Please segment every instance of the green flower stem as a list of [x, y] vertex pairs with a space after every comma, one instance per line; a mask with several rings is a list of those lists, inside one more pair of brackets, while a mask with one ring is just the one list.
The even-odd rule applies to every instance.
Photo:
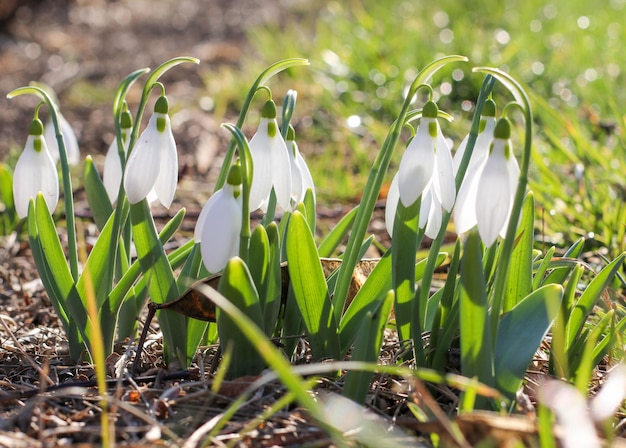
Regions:
[[523, 110], [525, 130], [524, 145], [521, 160], [519, 180], [507, 228], [506, 236], [503, 242], [491, 297], [492, 302], [491, 317], [492, 343], [495, 343], [499, 325], [500, 315], [504, 300], [507, 275], [513, 249], [517, 225], [520, 217], [528, 182], [528, 173], [530, 162], [532, 146], [532, 111], [527, 94], [517, 81], [508, 74], [498, 69], [486, 67], [476, 67], [474, 71], [486, 73], [493, 76], [505, 86], [512, 94]]
[[[248, 263], [248, 257], [250, 237], [250, 207], [249, 202], [250, 190], [253, 172], [253, 162], [248, 143], [246, 137], [238, 126], [227, 123], [221, 125], [232, 133], [233, 139], [240, 149], [240, 160], [242, 172], [242, 226], [240, 236], [240, 251], [239, 255], [246, 264]], [[230, 164], [226, 166], [230, 167]]]
[[[309, 65], [309, 60], [300, 58], [292, 58], [279, 61], [270, 66], [263, 71], [255, 81], [249, 91], [245, 99], [235, 126], [241, 130], [244, 122], [251, 103], [258, 90], [273, 76], [290, 67], [298, 66]], [[228, 175], [228, 171], [233, 159], [236, 146], [237, 146], [237, 141], [234, 137], [230, 142], [225, 155], [223, 164], [216, 183], [215, 190], [222, 188], [226, 181]]]
[[281, 130], [281, 134], [284, 140], [287, 140], [287, 136], [289, 129], [290, 122], [295, 108], [297, 97], [297, 92], [294, 90], [289, 90], [286, 95], [283, 102], [282, 115]]
[[388, 169], [394, 149], [399, 139], [401, 131], [404, 126], [411, 102], [418, 88], [423, 84], [438, 70], [450, 62], [461, 61], [467, 61], [467, 57], [454, 55], [441, 58], [427, 65], [417, 76], [411, 85], [397, 119], [392, 125], [381, 149], [378, 153], [370, 172], [357, 213], [352, 231], [349, 238], [336, 284], [334, 294], [334, 308], [338, 322], [344, 307], [353, 272], [359, 257], [359, 251], [376, 203], [380, 190]]
[[[421, 347], [415, 346], [422, 340], [421, 336], [423, 329], [427, 303], [434, 272], [437, 263], [437, 259], [449, 221], [451, 216], [450, 212], [444, 211], [442, 218], [442, 224], [439, 233], [432, 243], [421, 284], [417, 295], [418, 299], [414, 303], [414, 310], [413, 315], [415, 319], [411, 326], [415, 352], [418, 354], [423, 351]], [[455, 179], [456, 189], [458, 192], [469, 163], [475, 144], [479, 130], [480, 121], [483, 107], [496, 81], [491, 76], [485, 78], [480, 90], [465, 152]]]
[[49, 110], [54, 127], [58, 146], [61, 165], [66, 221], [66, 226], [68, 241], [68, 253], [70, 269], [74, 281], [77, 281], [79, 276], [78, 265], [78, 256], [74, 212], [73, 192], [72, 188], [71, 177], [67, 156], [67, 151], [61, 130], [56, 106], [48, 93], [42, 88], [35, 86], [29, 86], [16, 89], [7, 94], [7, 98], [11, 99], [17, 96], [25, 94], [32, 94], [38, 97], [45, 102]]

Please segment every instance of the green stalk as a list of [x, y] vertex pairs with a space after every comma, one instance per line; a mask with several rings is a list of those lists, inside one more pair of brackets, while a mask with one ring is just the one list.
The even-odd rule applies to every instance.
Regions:
[[[245, 99], [235, 126], [241, 130], [251, 103], [258, 90], [263, 87], [264, 83], [275, 75], [288, 68], [298, 66], [309, 65], [309, 60], [300, 58], [290, 58], [274, 63], [263, 71], [255, 81], [249, 91]], [[237, 142], [234, 137], [230, 142], [225, 155], [222, 167], [217, 179], [215, 189], [216, 191], [223, 187], [227, 179], [229, 167], [232, 163]]]
[[525, 196], [528, 182], [528, 175], [532, 146], [532, 111], [529, 99], [526, 93], [519, 83], [508, 74], [498, 69], [485, 67], [477, 67], [474, 71], [486, 73], [493, 76], [505, 86], [513, 95], [523, 111], [525, 128], [524, 146], [522, 154], [519, 179], [509, 220], [505, 239], [502, 243], [500, 256], [491, 297], [491, 318], [492, 344], [497, 340], [498, 327], [505, 294], [506, 281], [515, 239], [515, 235]]
[[392, 125], [381, 149], [378, 153], [370, 172], [357, 213], [352, 231], [347, 244], [334, 292], [334, 308], [338, 322], [344, 308], [353, 272], [359, 257], [360, 248], [375, 206], [380, 190], [388, 169], [394, 149], [399, 139], [401, 131], [404, 126], [411, 102], [418, 88], [423, 84], [438, 70], [450, 62], [461, 61], [467, 61], [466, 57], [455, 55], [441, 58], [427, 65], [417, 76], [411, 85], [397, 119]]
[[58, 114], [55, 103], [51, 98], [48, 92], [41, 88], [36, 86], [29, 86], [16, 89], [7, 94], [7, 98], [11, 99], [22, 94], [32, 94], [38, 97], [45, 102], [49, 110], [54, 128], [59, 149], [64, 195], [64, 199], [66, 219], [66, 226], [68, 241], [68, 253], [70, 269], [74, 281], [77, 281], [79, 276], [78, 267], [78, 255], [74, 214], [73, 190], [72, 189], [71, 176], [67, 156], [67, 151], [60, 127]]
[[[417, 321], [412, 323], [411, 327], [412, 331], [412, 337], [416, 354], [423, 352], [422, 348], [415, 345], [422, 340], [421, 336], [423, 329], [427, 303], [433, 276], [437, 264], [437, 260], [439, 253], [448, 224], [451, 217], [451, 212], [444, 211], [442, 218], [442, 224], [438, 235], [432, 243], [421, 284], [418, 293], [418, 299], [414, 304], [414, 311], [413, 315]], [[465, 152], [455, 179], [457, 193], [464, 178], [478, 135], [481, 117], [483, 107], [496, 81], [491, 76], [487, 76], [483, 82], [480, 90]]]

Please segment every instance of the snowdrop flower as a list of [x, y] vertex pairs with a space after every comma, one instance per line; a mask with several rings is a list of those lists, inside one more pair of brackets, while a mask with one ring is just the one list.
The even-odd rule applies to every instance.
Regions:
[[[425, 235], [434, 240], [439, 233], [442, 223], [442, 207], [437, 198], [433, 193], [429, 185], [423, 194], [423, 198], [420, 207], [420, 213], [418, 223], [418, 227], [425, 230]], [[387, 197], [385, 211], [385, 221], [386, 229], [389, 235], [393, 237], [393, 228], [397, 206], [399, 199], [398, 174], [396, 174], [393, 179], [390, 186]]]
[[278, 205], [284, 210], [290, 209], [292, 179], [290, 158], [287, 147], [278, 129], [276, 118], [276, 105], [271, 99], [264, 104], [258, 129], [249, 143], [250, 150], [253, 161], [253, 174], [250, 192], [250, 211], [260, 208], [265, 211], [268, 203], [272, 188], [274, 189]]
[[[469, 172], [480, 159], [487, 156], [489, 152], [489, 147], [492, 139], [496, 121], [496, 104], [492, 99], [488, 99], [483, 106], [482, 114], [479, 126], [479, 130], [472, 153], [466, 172]], [[462, 141], [455, 154], [453, 160], [454, 171], [455, 177], [463, 158], [469, 138], [469, 133]]]
[[155, 102], [154, 113], [148, 123], [147, 127], [140, 136], [137, 143], [131, 151], [126, 166], [124, 177], [124, 187], [130, 203], [135, 204], [143, 200], [154, 188], [157, 198], [164, 207], [169, 208], [173, 200], [176, 188], [178, 173], [178, 163], [176, 147], [169, 118], [167, 98], [163, 95]]
[[415, 136], [410, 142], [401, 160], [398, 172], [392, 181], [387, 198], [385, 218], [388, 233], [392, 235], [394, 221], [398, 200], [402, 202], [404, 207], [410, 207], [421, 195], [422, 199], [420, 207], [419, 228], [425, 228], [425, 234], [431, 238], [435, 238], [439, 232], [442, 222], [442, 208], [448, 211], [452, 209], [455, 199], [455, 184], [453, 170], [453, 164], [449, 146], [442, 133], [437, 120], [438, 108], [434, 102], [430, 101], [423, 108], [423, 115]]
[[54, 213], [59, 197], [59, 189], [56, 165], [51, 156], [44, 137], [44, 127], [41, 121], [35, 117], [31, 124], [24, 150], [17, 162], [13, 179], [13, 185], [14, 203], [18, 217], [23, 218], [27, 216], [30, 199], [42, 192], [50, 213]]
[[[111, 204], [115, 204], [117, 198], [123, 175], [121, 162], [118, 150], [118, 142], [116, 137], [109, 147], [105, 159], [103, 177], [103, 183], [107, 192]], [[129, 111], [125, 110], [121, 115], [121, 124], [122, 144], [125, 154], [127, 154], [129, 141], [132, 128], [132, 118]]]
[[[80, 153], [77, 139], [72, 127], [57, 109], [57, 115], [59, 122], [61, 133], [62, 133], [67, 153], [67, 160], [70, 165], [77, 165], [80, 160]], [[46, 139], [51, 156], [55, 164], [56, 164], [59, 159], [59, 145], [58, 147], [54, 126], [51, 119], [48, 119], [44, 128], [44, 138]]]
[[308, 189], [311, 189], [314, 201], [315, 199], [315, 189], [312, 177], [307, 165], [299, 150], [295, 140], [295, 131], [293, 127], [289, 126], [286, 143], [291, 163], [291, 177], [292, 181], [291, 194], [291, 198], [294, 206], [303, 201]]
[[401, 160], [398, 172], [398, 183], [400, 199], [405, 207], [411, 206], [430, 184], [440, 204], [448, 211], [453, 208], [455, 197], [455, 183], [453, 173], [453, 164], [449, 146], [441, 131], [437, 118], [438, 108], [434, 102], [430, 101], [423, 107], [422, 118], [415, 135], [409, 144]]
[[200, 213], [194, 232], [194, 241], [201, 244], [201, 253], [204, 264], [209, 272], [214, 273], [221, 271], [232, 257], [238, 255], [242, 222], [241, 173], [239, 165], [233, 165], [230, 170], [227, 183], [210, 197]]
[[480, 236], [486, 246], [491, 246], [499, 236], [505, 236], [506, 231], [519, 176], [519, 167], [513, 154], [510, 140], [511, 126], [510, 121], [506, 118], [501, 118], [496, 125], [488, 156], [481, 158], [467, 174], [458, 195], [454, 218], [457, 233], [462, 234], [477, 225]]

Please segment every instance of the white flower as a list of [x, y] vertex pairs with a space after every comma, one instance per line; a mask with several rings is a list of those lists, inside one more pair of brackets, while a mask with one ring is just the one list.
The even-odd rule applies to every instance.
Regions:
[[315, 199], [315, 189], [312, 177], [307, 165], [299, 150], [295, 140], [295, 131], [293, 127], [289, 126], [286, 143], [291, 163], [291, 176], [292, 180], [291, 197], [294, 205], [303, 201], [308, 189], [311, 189], [313, 196], [314, 201]]
[[515, 158], [512, 153], [510, 138], [510, 122], [504, 117], [496, 125], [488, 156], [481, 157], [467, 174], [459, 193], [454, 217], [457, 233], [462, 234], [477, 225], [480, 236], [486, 246], [491, 246], [499, 235], [504, 236], [506, 231], [519, 176], [519, 167]]
[[137, 143], [131, 151], [126, 166], [124, 177], [124, 187], [130, 203], [135, 204], [146, 198], [153, 189], [162, 205], [169, 209], [173, 200], [176, 188], [178, 173], [178, 163], [176, 147], [169, 120], [167, 99], [162, 95], [155, 104], [154, 113], [150, 119], [147, 127], [140, 136]]
[[[77, 165], [80, 161], [80, 153], [77, 139], [72, 127], [57, 109], [57, 115], [67, 153], [67, 160], [70, 165]], [[48, 148], [51, 156], [55, 164], [56, 164], [59, 159], [59, 148], [57, 142], [55, 130], [51, 118], [49, 118], [46, 123], [44, 130], [44, 136], [48, 144]]]
[[39, 119], [34, 119], [31, 125], [24, 150], [17, 162], [14, 173], [13, 184], [14, 203], [18, 217], [23, 218], [27, 216], [30, 199], [42, 192], [50, 213], [53, 213], [58, 202], [59, 194], [58, 178], [55, 164], [50, 154], [43, 134], [44, 130], [43, 125]]
[[[433, 193], [429, 185], [424, 192], [420, 206], [420, 213], [418, 223], [418, 227], [421, 229], [425, 227], [425, 235], [432, 239], [436, 238], [440, 230], [442, 223], [442, 207], [437, 198]], [[385, 211], [385, 221], [386, 229], [389, 235], [393, 237], [393, 228], [397, 206], [399, 199], [398, 174], [396, 174], [392, 180], [387, 197]]]
[[[109, 197], [111, 204], [115, 204], [117, 198], [123, 175], [121, 162], [118, 150], [118, 141], [116, 137], [109, 147], [105, 159], [103, 175], [103, 183]], [[122, 143], [125, 155], [127, 153], [131, 130], [132, 127], [130, 114], [127, 110], [122, 113], [121, 123]]]
[[288, 150], [284, 140], [278, 131], [278, 126], [276, 120], [276, 107], [273, 101], [268, 100], [263, 109], [258, 129], [250, 141], [249, 145], [253, 163], [253, 174], [250, 192], [250, 211], [260, 208], [265, 211], [267, 207], [272, 188], [275, 192], [277, 202], [283, 210], [289, 210], [290, 206], [292, 181], [291, 176], [291, 165]]
[[423, 117], [419, 125], [415, 136], [409, 144], [401, 160], [398, 172], [398, 183], [400, 199], [405, 207], [411, 206], [430, 184], [440, 204], [448, 211], [453, 208], [455, 197], [455, 185], [452, 159], [449, 146], [442, 133], [436, 118], [438, 110], [436, 104], [430, 101], [423, 107]]
[[[466, 173], [473, 168], [473, 167], [480, 158], [489, 154], [489, 147], [492, 139], [496, 121], [495, 117], [496, 111], [496, 106], [494, 101], [490, 99], [485, 102], [483, 109], [479, 127], [479, 131], [477, 136], [467, 169]], [[469, 138], [469, 134], [464, 137], [453, 158], [454, 174], [456, 175], [464, 155]]]
[[391, 183], [387, 198], [385, 218], [388, 233], [392, 236], [393, 226], [398, 201], [401, 201], [404, 207], [410, 207], [421, 195], [422, 199], [420, 206], [419, 228], [425, 228], [425, 234], [431, 238], [435, 238], [439, 232], [442, 224], [442, 208], [450, 212], [454, 204], [456, 194], [452, 158], [449, 145], [443, 135], [436, 118], [438, 111], [436, 104], [430, 101], [423, 107], [423, 116], [414, 137], [410, 142], [401, 160], [399, 168]]
[[229, 174], [228, 181], [223, 188], [214, 193], [209, 199], [203, 208], [197, 221], [194, 233], [194, 239], [196, 243], [200, 243], [203, 262], [209, 272], [214, 273], [221, 271], [232, 257], [238, 255], [242, 222], [242, 199], [240, 193], [241, 174], [238, 165], [233, 165]]

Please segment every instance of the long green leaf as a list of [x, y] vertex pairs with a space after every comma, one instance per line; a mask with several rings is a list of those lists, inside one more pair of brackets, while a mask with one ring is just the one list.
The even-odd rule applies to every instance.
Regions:
[[[417, 249], [420, 242], [418, 234], [418, 224], [421, 202], [419, 198], [414, 204], [408, 207], [404, 207], [401, 201], [398, 201], [394, 222], [393, 235], [396, 244], [392, 244], [392, 278], [395, 297], [394, 305], [398, 335], [401, 341], [408, 340], [411, 336], [411, 325], [413, 320], [413, 311], [422, 308], [413, 306], [415, 298], [415, 276], [414, 267]], [[415, 350], [421, 353], [421, 346]], [[425, 316], [417, 316], [420, 321]], [[414, 323], [419, 325], [419, 321]]]
[[397, 119], [390, 128], [382, 147], [378, 153], [370, 171], [351, 233], [347, 243], [344, 255], [344, 262], [341, 267], [334, 293], [335, 306], [343, 310], [349, 289], [353, 272], [358, 260], [358, 252], [365, 235], [384, 180], [386, 176], [393, 153], [400, 137], [411, 102], [419, 87], [426, 82], [431, 76], [448, 63], [462, 61], [468, 61], [466, 57], [455, 55], [443, 57], [432, 62], [419, 72], [410, 87]]
[[267, 281], [267, 286], [265, 292], [265, 298], [263, 310], [264, 324], [264, 329], [267, 335], [271, 336], [274, 332], [277, 326], [281, 304], [281, 298], [283, 293], [282, 280], [281, 255], [280, 236], [278, 227], [274, 221], [267, 226], [267, 230], [269, 242], [269, 255]]
[[547, 250], [545, 255], [539, 264], [535, 272], [533, 280], [533, 290], [539, 288], [544, 278], [544, 276], [555, 252], [555, 248], [556, 247], [552, 246]]
[[461, 279], [460, 326], [461, 361], [462, 373], [469, 377], [477, 377], [479, 381], [489, 385], [493, 385], [493, 351], [488, 322], [488, 304], [485, 280], [482, 264], [482, 251], [480, 239], [476, 231], [472, 231], [467, 238], [465, 249], [461, 262]]
[[335, 250], [343, 240], [350, 230], [354, 221], [358, 209], [358, 205], [345, 214], [341, 219], [327, 234], [326, 236], [320, 244], [318, 248], [319, 256], [327, 258], [331, 256]]
[[[545, 279], [542, 284], [546, 285], [551, 283], [558, 284], [563, 284], [563, 283], [573, 268], [574, 266], [570, 264], [563, 267], [559, 267], [554, 269], [550, 273]], [[581, 238], [571, 245], [562, 257], [564, 258], [579, 258], [582, 253], [584, 246], [585, 241], [584, 238]]]
[[91, 156], [86, 156], [85, 161], [83, 175], [85, 190], [90, 209], [97, 227], [102, 230], [109, 219], [113, 211], [112, 206], [101, 178], [92, 160]]
[[[165, 303], [176, 299], [179, 294], [172, 268], [157, 234], [156, 229], [147, 201], [145, 200], [130, 206], [130, 215], [134, 240], [140, 265], [149, 284], [150, 297], [154, 303]], [[162, 330], [166, 349], [166, 360], [171, 363], [176, 360], [183, 366], [187, 366], [195, 353], [189, 353], [186, 340], [187, 332], [186, 318], [178, 313], [166, 309], [157, 311], [157, 317]]]
[[[351, 360], [375, 363], [378, 359], [385, 329], [394, 302], [393, 295], [393, 290], [389, 290], [380, 300], [377, 300], [379, 307], [374, 313], [368, 312], [359, 330], [352, 355]], [[351, 370], [346, 373], [343, 391], [343, 395], [359, 403], [364, 403], [369, 390], [369, 385], [374, 374], [368, 372]]]
[[300, 212], [296, 211], [291, 215], [286, 237], [286, 251], [292, 288], [306, 328], [314, 358], [319, 359], [330, 357], [337, 359], [339, 355], [339, 342], [336, 324], [323, 270], [311, 232], [305, 218]]
[[523, 206], [521, 219], [516, 237], [516, 243], [513, 250], [509, 267], [509, 274], [506, 285], [505, 296], [503, 307], [503, 312], [507, 312], [532, 291], [532, 266], [534, 235], [534, 197], [531, 191], [526, 196]]
[[[253, 322], [256, 327], [261, 327], [263, 323], [261, 308], [259, 301], [259, 297], [249, 270], [241, 258], [235, 257], [228, 262], [220, 279], [218, 291]], [[235, 378], [251, 375], [258, 375], [265, 367], [265, 363], [254, 344], [241, 335], [241, 329], [231, 316], [219, 310], [217, 319], [220, 342], [223, 348], [231, 346], [235, 353], [229, 366], [228, 377]]]
[[520, 386], [529, 364], [537, 349], [547, 333], [559, 310], [563, 292], [562, 285], [546, 285], [533, 292], [521, 301], [503, 317], [498, 328], [495, 356], [496, 387], [512, 400]]
[[621, 266], [624, 259], [625, 254], [623, 253], [601, 270], [585, 289], [583, 293], [572, 309], [567, 324], [567, 348], [573, 344], [575, 338], [581, 333], [585, 320], [600, 297], [601, 293], [610, 283]]
[[44, 274], [51, 289], [51, 300], [57, 300], [57, 310], [64, 309], [67, 317], [67, 335], [70, 348], [70, 355], [73, 360], [78, 360], [82, 354], [83, 346], [83, 339], [87, 340], [87, 313], [83, 301], [77, 291], [54, 224], [43, 195], [39, 192], [35, 203], [31, 202], [29, 209], [29, 232], [36, 241], [35, 246], [40, 254], [36, 259], [40, 259], [41, 268], [39, 272]]

